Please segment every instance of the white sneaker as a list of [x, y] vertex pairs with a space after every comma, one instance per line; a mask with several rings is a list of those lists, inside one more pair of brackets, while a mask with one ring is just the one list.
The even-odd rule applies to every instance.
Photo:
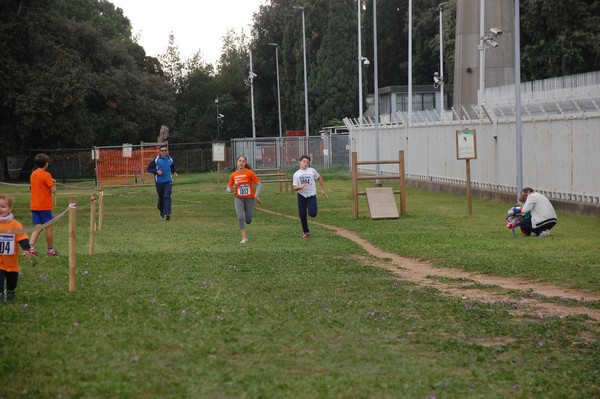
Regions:
[[550, 230], [545, 230], [541, 232], [538, 236], [538, 237], [543, 238], [541, 237], [546, 237], [550, 235]]
[[240, 244], [246, 244], [248, 243], [248, 239], [247, 237], [243, 237], [241, 241], [240, 240]]

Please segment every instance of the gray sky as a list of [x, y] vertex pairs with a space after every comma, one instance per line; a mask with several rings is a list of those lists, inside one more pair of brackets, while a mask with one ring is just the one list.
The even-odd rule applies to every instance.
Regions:
[[201, 51], [202, 59], [214, 64], [219, 57], [222, 44], [221, 39], [229, 29], [239, 33], [244, 29], [245, 34], [250, 35], [250, 26], [253, 14], [265, 0], [109, 0], [117, 7], [123, 9], [123, 14], [130, 19], [133, 27], [132, 35], [140, 37], [138, 43], [145, 48], [147, 55], [154, 56], [165, 52], [168, 45], [168, 38], [171, 31], [175, 37], [175, 44], [179, 49], [182, 59], [189, 59], [196, 51]]

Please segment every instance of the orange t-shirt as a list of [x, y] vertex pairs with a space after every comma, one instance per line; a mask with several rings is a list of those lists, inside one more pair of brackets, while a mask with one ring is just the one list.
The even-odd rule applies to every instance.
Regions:
[[30, 175], [30, 182], [31, 196], [30, 209], [35, 211], [52, 210], [54, 209], [54, 205], [52, 197], [52, 188], [55, 184], [50, 173], [43, 169], [37, 169]]
[[9, 272], [20, 272], [18, 258], [20, 252], [18, 242], [25, 239], [28, 239], [28, 235], [24, 232], [20, 233], [3, 233], [3, 231], [22, 230], [23, 228], [22, 224], [14, 219], [8, 222], [0, 222], [0, 269]]
[[252, 170], [246, 168], [240, 172], [237, 170], [231, 174], [228, 186], [231, 187], [236, 186], [235, 191], [235, 196], [242, 198], [254, 198], [255, 195], [254, 184], [258, 184], [260, 180]]

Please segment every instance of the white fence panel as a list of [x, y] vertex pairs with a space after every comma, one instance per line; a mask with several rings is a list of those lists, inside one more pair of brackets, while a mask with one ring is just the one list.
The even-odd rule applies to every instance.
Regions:
[[[383, 126], [379, 131], [380, 154], [378, 159], [375, 151], [376, 135], [373, 126], [363, 127], [349, 126], [352, 151], [356, 151], [359, 160], [382, 160], [395, 159], [399, 150], [404, 150], [407, 178], [454, 184], [466, 184], [465, 162], [456, 158], [456, 129], [475, 129], [477, 133], [477, 159], [471, 162], [471, 181], [475, 187], [500, 191], [516, 191], [516, 128], [514, 122], [499, 123], [483, 123], [470, 125], [452, 124], [405, 127], [401, 125]], [[588, 118], [572, 118], [522, 121], [523, 183], [558, 199], [600, 203], [600, 116]], [[381, 165], [381, 172], [395, 174], [394, 168], [388, 165]], [[363, 171], [375, 172], [375, 165], [363, 165]]]

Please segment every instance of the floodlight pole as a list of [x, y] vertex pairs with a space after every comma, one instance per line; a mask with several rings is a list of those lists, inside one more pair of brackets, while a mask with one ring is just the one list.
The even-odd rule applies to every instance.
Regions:
[[440, 52], [439, 50], [440, 56], [440, 77], [439, 75], [440, 81], [440, 121], [442, 117], [442, 113], [444, 109], [444, 82], [443, 59], [443, 7], [447, 5], [449, 2], [444, 2], [439, 4], [439, 32]]
[[306, 43], [305, 22], [304, 7], [300, 6], [293, 6], [294, 10], [295, 9], [301, 10], [302, 16], [302, 21], [303, 43], [303, 51], [304, 73], [304, 86], [305, 108], [305, 132], [307, 138], [309, 135], [309, 124], [308, 105], [308, 101], [307, 78], [307, 71], [306, 48]]
[[483, 122], [483, 105], [484, 101], [485, 79], [485, 52], [486, 48], [484, 34], [485, 36], [484, 28], [485, 6], [485, 0], [480, 0], [480, 42], [479, 46], [480, 54], [480, 72], [479, 97], [479, 105], [480, 121]]
[[219, 107], [219, 103], [218, 94], [217, 97], [215, 100], [216, 107], [217, 127], [217, 139], [219, 139], [220, 131], [220, 118]]
[[[253, 79], [255, 75], [253, 71], [252, 52], [253, 51], [249, 51], [250, 67], [249, 79], [251, 91], [251, 99], [252, 121], [252, 127], [253, 139], [256, 139], [255, 115], [254, 102], [253, 83]], [[254, 145], [256, 144], [254, 141]]]
[[[375, 125], [375, 153], [376, 161], [379, 162], [380, 158], [380, 139], [379, 135], [380, 125], [379, 117], [378, 74], [378, 62], [377, 39], [377, 0], [373, 0], [373, 41], [374, 55], [373, 59], [374, 65], [374, 81]], [[376, 176], [380, 175], [380, 164], [376, 163]], [[377, 187], [381, 186], [380, 179], [375, 179], [375, 186]]]
[[280, 92], [279, 72], [278, 51], [278, 44], [276, 43], [270, 43], [268, 44], [275, 47], [276, 59], [276, 69], [277, 83], [278, 105], [279, 127], [279, 137], [282, 138], [282, 124], [281, 113]]
[[357, 13], [357, 22], [358, 52], [358, 64], [359, 96], [359, 125], [362, 131], [363, 123], [363, 104], [362, 81], [362, 67], [363, 63], [362, 50], [361, 27], [361, 22], [362, 0], [357, 0], [357, 4], [358, 8]]
[[523, 188], [523, 170], [522, 147], [521, 116], [521, 76], [520, 53], [520, 21], [519, 0], [515, 0], [514, 5], [515, 36], [514, 40], [515, 46], [515, 106], [516, 128], [516, 161], [517, 181], [517, 200]]

